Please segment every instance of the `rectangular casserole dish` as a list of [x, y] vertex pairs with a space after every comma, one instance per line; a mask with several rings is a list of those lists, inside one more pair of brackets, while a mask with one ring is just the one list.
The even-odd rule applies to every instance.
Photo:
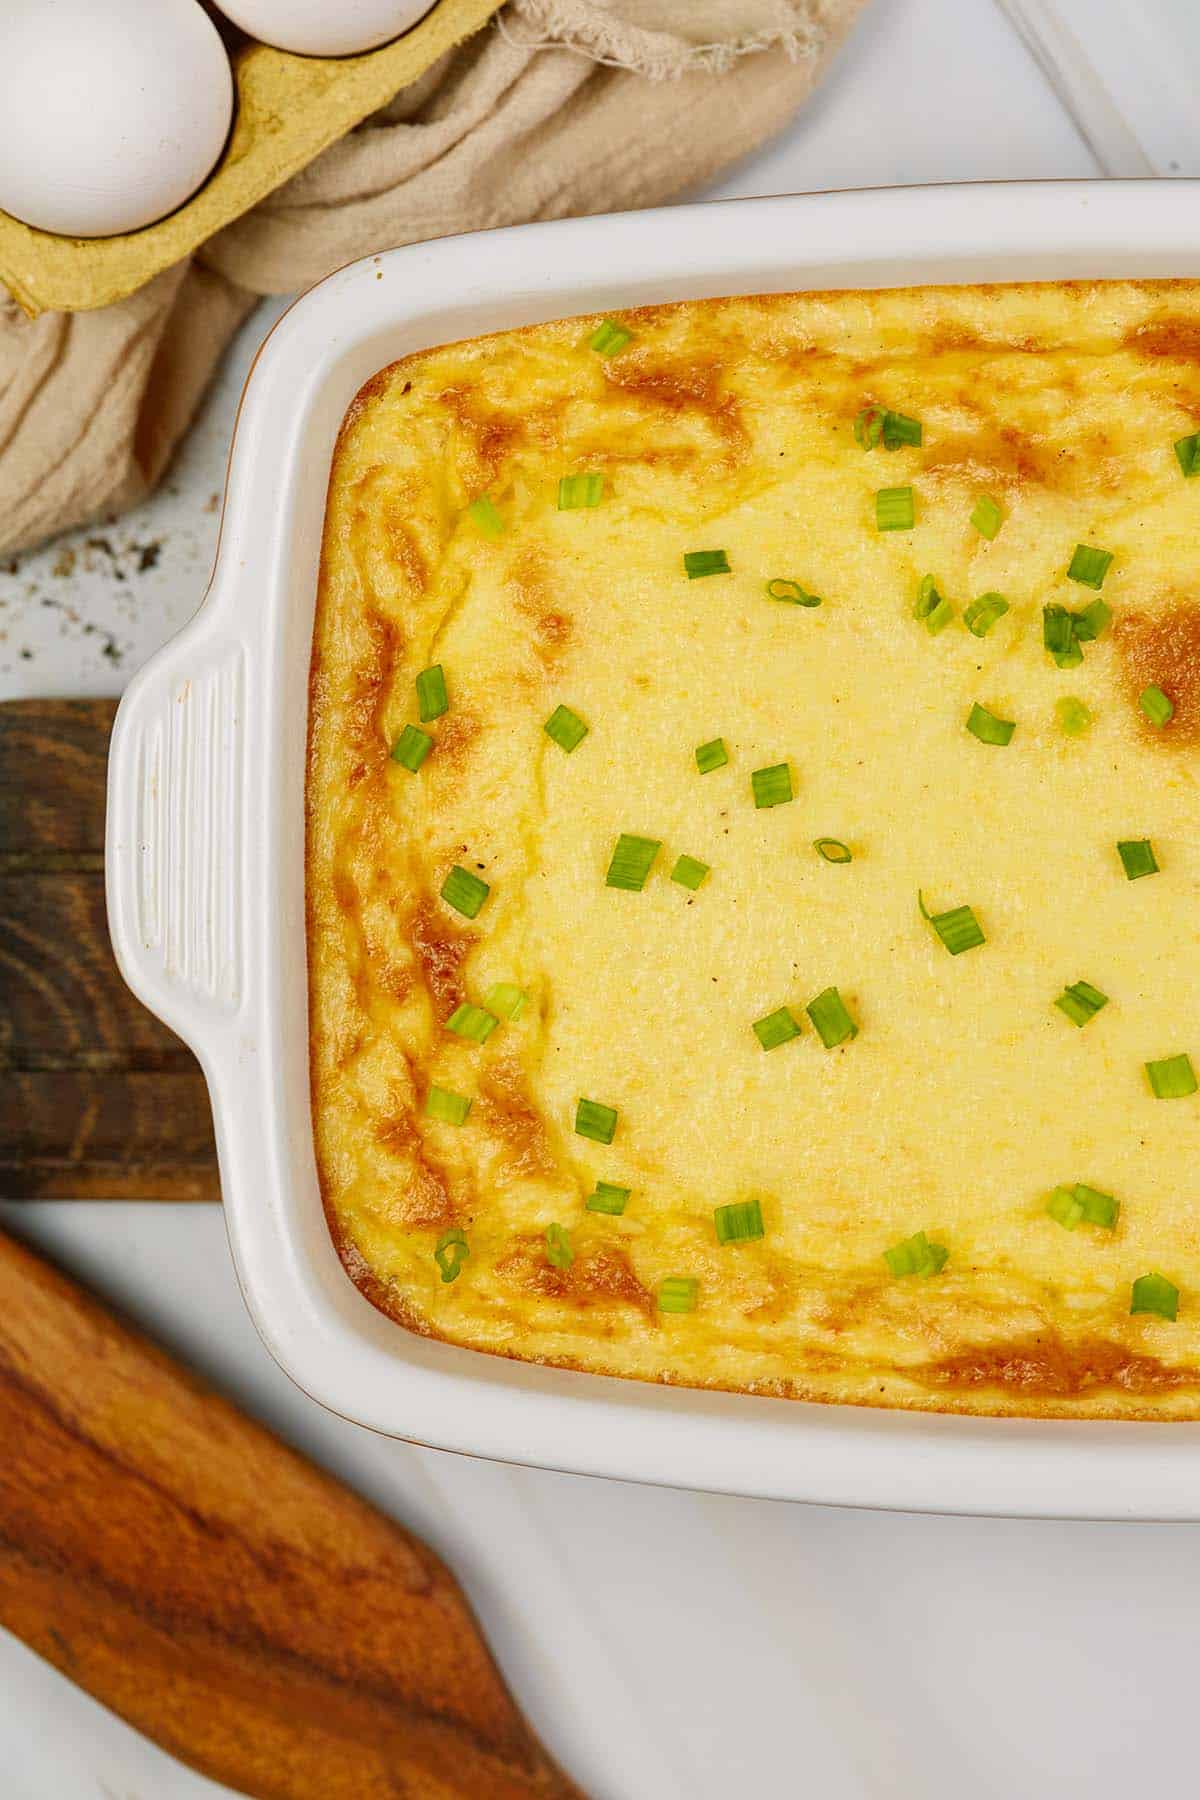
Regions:
[[334, 438], [356, 389], [384, 363], [436, 343], [563, 315], [731, 293], [965, 281], [1198, 275], [1200, 252], [1180, 249], [1192, 184], [1013, 184], [790, 197], [528, 227], [414, 247], [351, 265], [305, 296], [276, 327], [254, 366], [238, 420], [214, 582], [198, 618], [131, 683], [113, 733], [107, 875], [113, 943], [130, 986], [197, 1050], [211, 1090], [230, 1235], [241, 1282], [258, 1329], [281, 1365], [315, 1399], [366, 1426], [441, 1447], [584, 1472], [784, 1498], [945, 1510], [1099, 1517], [1200, 1517], [1200, 1426], [972, 1419], [812, 1405], [638, 1384], [509, 1362], [408, 1334], [374, 1311], [341, 1271], [322, 1212], [311, 1143], [304, 953], [304, 775], [308, 666], [325, 493]]

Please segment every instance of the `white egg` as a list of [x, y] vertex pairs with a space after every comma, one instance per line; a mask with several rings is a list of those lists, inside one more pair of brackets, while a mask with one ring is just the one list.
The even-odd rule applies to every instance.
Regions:
[[232, 116], [233, 88], [229, 61], [217, 30], [196, 0], [0, 0], [0, 208], [31, 225], [61, 235], [96, 238], [138, 229], [176, 209], [203, 183], [224, 148]]
[[431, 9], [432, 0], [216, 0], [220, 10], [245, 31], [269, 45], [306, 55], [338, 57], [368, 51], [400, 35]]

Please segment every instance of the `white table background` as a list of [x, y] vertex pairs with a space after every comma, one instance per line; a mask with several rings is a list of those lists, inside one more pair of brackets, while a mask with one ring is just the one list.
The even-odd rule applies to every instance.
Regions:
[[[1074, 1525], [857, 1513], [648, 1489], [476, 1462], [385, 1441], [325, 1413], [289, 1384], [257, 1341], [235, 1285], [218, 1207], [0, 1203], [0, 1222], [90, 1281], [285, 1436], [434, 1544], [462, 1579], [517, 1696], [542, 1736], [595, 1800], [711, 1800], [810, 1793], [824, 1800], [1049, 1800], [1064, 1790], [1106, 1800], [1186, 1782], [1194, 1765], [1195, 1598], [1200, 1582], [1200, 1533], [1194, 1527]], [[1192, 0], [877, 0], [822, 91], [785, 137], [729, 175], [717, 195], [974, 178], [1200, 173], [1193, 95], [1200, 75], [1200, 21]], [[76, 534], [0, 573], [0, 695], [118, 692], [130, 673], [193, 612], [205, 587], [235, 403], [254, 349], [281, 306], [265, 303], [246, 326], [164, 490], [113, 528]], [[199, 1800], [226, 1792], [172, 1762], [0, 1631], [0, 1789], [7, 1800]]]

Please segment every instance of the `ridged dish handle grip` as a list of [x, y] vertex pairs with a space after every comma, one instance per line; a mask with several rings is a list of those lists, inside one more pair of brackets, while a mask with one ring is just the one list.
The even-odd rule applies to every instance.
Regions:
[[237, 1012], [244, 994], [245, 650], [204, 630], [201, 618], [155, 658], [132, 682], [118, 710], [110, 750], [106, 844], [106, 880], [110, 930], [122, 974], [139, 997], [193, 1044], [207, 1023]]

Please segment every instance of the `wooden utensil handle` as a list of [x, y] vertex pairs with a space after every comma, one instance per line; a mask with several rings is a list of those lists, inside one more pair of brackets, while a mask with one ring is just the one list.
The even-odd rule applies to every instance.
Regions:
[[509, 1694], [459, 1588], [427, 1547], [290, 1450], [30, 1252], [0, 1235], [0, 1622], [97, 1698], [182, 1760], [242, 1793], [272, 1800], [583, 1800], [537, 1741]]

